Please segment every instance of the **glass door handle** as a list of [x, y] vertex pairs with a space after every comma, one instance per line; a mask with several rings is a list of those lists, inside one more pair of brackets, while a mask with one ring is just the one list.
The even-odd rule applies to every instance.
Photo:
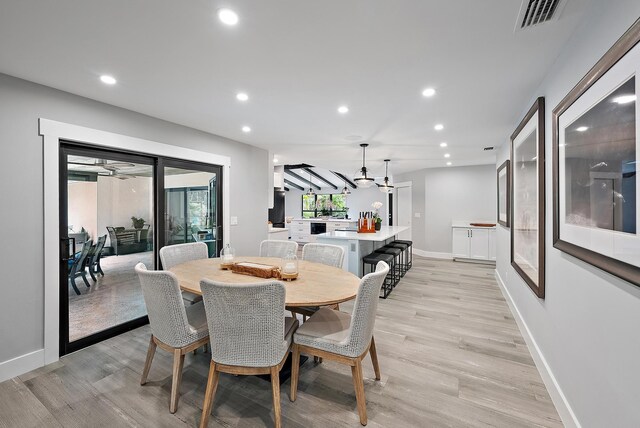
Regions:
[[[60, 238], [61, 244], [61, 261], [67, 262], [74, 259], [76, 251], [76, 238]], [[69, 250], [70, 248], [69, 243], [71, 240], [71, 247], [73, 251], [69, 257]]]

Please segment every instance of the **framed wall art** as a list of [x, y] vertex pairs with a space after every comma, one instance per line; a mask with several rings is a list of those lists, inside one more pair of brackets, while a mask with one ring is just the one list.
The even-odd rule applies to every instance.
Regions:
[[545, 249], [544, 245], [545, 185], [544, 173], [545, 167], [544, 144], [545, 139], [544, 114], [544, 97], [539, 97], [511, 136], [511, 160], [510, 164], [511, 174], [511, 214], [510, 218], [511, 226], [511, 264], [528, 285], [539, 298], [545, 298]]
[[640, 223], [638, 172], [638, 156], [640, 152], [640, 123], [636, 104], [640, 83], [640, 20], [638, 20], [567, 95], [553, 111], [553, 174], [554, 208], [553, 241], [556, 248], [640, 287], [640, 237], [638, 227]]
[[510, 227], [510, 180], [510, 161], [506, 160], [497, 170], [497, 220], [499, 224], [506, 227]]

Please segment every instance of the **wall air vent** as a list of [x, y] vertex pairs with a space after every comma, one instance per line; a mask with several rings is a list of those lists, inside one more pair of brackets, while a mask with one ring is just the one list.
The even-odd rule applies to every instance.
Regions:
[[486, 151], [490, 151], [494, 150], [494, 147], [492, 146], [488, 147], [486, 147], [482, 150]]
[[516, 23], [515, 31], [520, 31], [539, 24], [557, 19], [566, 0], [523, 0]]

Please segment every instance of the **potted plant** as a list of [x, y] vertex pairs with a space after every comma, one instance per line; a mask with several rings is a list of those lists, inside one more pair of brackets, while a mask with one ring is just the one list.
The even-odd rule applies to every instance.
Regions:
[[382, 202], [377, 201], [372, 204], [372, 206], [374, 209], [374, 213], [373, 217], [375, 221], [375, 230], [377, 231], [381, 230], [382, 219], [379, 214], [379, 209], [383, 206]]
[[143, 218], [138, 218], [134, 216], [131, 217], [131, 218], [133, 226], [136, 229], [142, 229], [144, 225], [145, 221]]

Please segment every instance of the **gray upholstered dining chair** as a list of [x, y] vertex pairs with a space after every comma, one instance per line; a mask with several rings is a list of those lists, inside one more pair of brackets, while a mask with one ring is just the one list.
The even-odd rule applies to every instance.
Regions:
[[138, 263], [135, 268], [139, 278], [147, 310], [152, 333], [141, 379], [141, 385], [145, 385], [157, 346], [173, 354], [173, 375], [170, 402], [170, 412], [175, 413], [178, 406], [179, 392], [185, 355], [209, 342], [207, 323], [203, 303], [201, 302], [186, 307], [183, 303], [177, 279], [173, 273], [164, 271], [148, 271], [143, 263]]
[[351, 314], [326, 308], [321, 308], [302, 325], [294, 335], [290, 400], [295, 402], [299, 375], [299, 366], [300, 352], [345, 364], [351, 367], [361, 425], [367, 425], [366, 405], [362, 369], [362, 360], [369, 352], [373, 364], [376, 380], [380, 380], [380, 372], [373, 333], [379, 294], [385, 277], [389, 270], [389, 266], [383, 262], [379, 262], [375, 272], [366, 275], [361, 280], [353, 310]]
[[296, 254], [298, 249], [298, 245], [296, 241], [274, 240], [263, 240], [260, 245], [260, 257], [275, 257], [282, 258], [286, 256], [290, 251]]
[[229, 284], [203, 279], [200, 283], [203, 295], [206, 314], [211, 335], [211, 359], [200, 427], [206, 427], [212, 408], [220, 372], [238, 375], [251, 375], [270, 374], [276, 427], [281, 427], [280, 392], [279, 373], [290, 350], [293, 335], [298, 325], [298, 320], [284, 316], [285, 296], [285, 286], [280, 282], [274, 280], [249, 284]]
[[[192, 243], [169, 245], [160, 249], [159, 254], [163, 269], [167, 270], [176, 265], [190, 261], [208, 258], [208, 248], [206, 244], [202, 242], [196, 242]], [[188, 304], [193, 304], [202, 300], [201, 296], [190, 292], [184, 291], [182, 294], [183, 300]]]
[[327, 244], [315, 243], [309, 243], [304, 245], [302, 251], [302, 260], [320, 263], [339, 268], [343, 268], [344, 250], [341, 246]]
[[[344, 250], [342, 247], [334, 245], [317, 243], [308, 243], [303, 246], [302, 253], [302, 260], [319, 263], [339, 268], [343, 268]], [[303, 315], [304, 319], [308, 316], [310, 316], [318, 310], [318, 307], [287, 307], [291, 312]], [[331, 305], [331, 309], [339, 309], [339, 304]]]

